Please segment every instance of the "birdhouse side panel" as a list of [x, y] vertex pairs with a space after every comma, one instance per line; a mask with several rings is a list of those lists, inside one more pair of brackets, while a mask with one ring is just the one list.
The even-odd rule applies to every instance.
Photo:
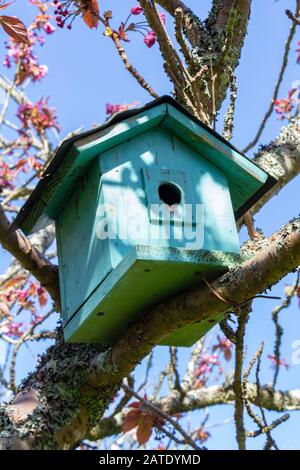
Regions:
[[98, 221], [97, 211], [101, 202], [100, 179], [99, 164], [96, 160], [88, 172], [78, 183], [77, 188], [65, 205], [56, 222], [60, 281], [62, 293], [62, 307], [65, 322], [69, 319], [86, 300], [99, 283], [103, 280], [112, 269], [109, 250], [108, 241], [100, 239], [96, 236], [96, 229]]

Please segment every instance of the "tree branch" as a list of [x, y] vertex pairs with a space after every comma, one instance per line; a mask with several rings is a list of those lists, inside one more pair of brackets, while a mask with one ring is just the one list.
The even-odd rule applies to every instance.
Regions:
[[[216, 75], [215, 84], [215, 103], [216, 111], [219, 110], [225, 98], [228, 87], [230, 83], [230, 77], [228, 73], [229, 66], [233, 73], [238, 64], [246, 35], [250, 12], [251, 0], [213, 0], [212, 7], [209, 15], [205, 22], [201, 22], [194, 14], [185, 14], [186, 18], [184, 26], [184, 32], [191, 45], [195, 62], [199, 68], [204, 65], [210, 66], [210, 61], [212, 61], [213, 74]], [[212, 108], [212, 97], [207, 92], [207, 84], [204, 79], [202, 83], [203, 87], [201, 97], [202, 104], [206, 113], [211, 114]]]
[[[182, 401], [177, 393], [171, 392], [166, 396], [154, 401], [154, 405], [170, 415], [185, 413], [198, 410], [217, 405], [234, 405], [235, 399], [235, 392], [231, 383], [229, 386], [218, 385], [214, 385], [204, 388], [187, 391]], [[260, 400], [261, 406], [266, 410], [279, 412], [288, 411], [300, 411], [300, 389], [285, 391], [277, 390], [268, 385], [262, 385], [258, 396], [257, 391], [257, 387], [255, 383], [248, 382], [246, 386], [247, 397], [251, 403], [257, 406]], [[103, 418], [97, 426], [91, 430], [87, 437], [90, 440], [95, 441], [121, 433], [124, 420], [127, 413], [125, 410], [112, 417]]]
[[0, 242], [4, 248], [18, 260], [20, 264], [34, 276], [49, 293], [59, 311], [60, 305], [60, 301], [58, 277], [58, 273], [57, 266], [53, 265], [37, 248], [33, 246], [30, 240], [18, 231], [13, 232], [9, 230], [10, 226], [10, 222], [6, 216], [1, 205], [0, 208]]
[[184, 14], [185, 13], [192, 13], [190, 9], [180, 0], [157, 0], [158, 5], [159, 4], [169, 13], [174, 16], [175, 14], [176, 9], [181, 8]]
[[244, 420], [244, 399], [242, 387], [242, 381], [244, 353], [244, 342], [246, 326], [251, 308], [251, 302], [238, 310], [238, 327], [236, 333], [235, 362], [235, 367], [233, 387], [235, 398], [235, 410], [234, 414], [236, 433], [236, 438], [239, 450], [246, 450], [246, 438]]

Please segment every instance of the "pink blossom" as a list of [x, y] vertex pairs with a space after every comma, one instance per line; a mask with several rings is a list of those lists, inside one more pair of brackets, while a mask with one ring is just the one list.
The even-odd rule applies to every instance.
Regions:
[[28, 294], [27, 290], [25, 290], [17, 289], [16, 291], [16, 295], [20, 301], [25, 300], [27, 300], [28, 296]]
[[217, 336], [218, 342], [217, 344], [213, 346], [212, 351], [213, 352], [214, 352], [219, 349], [219, 350], [223, 352], [225, 360], [228, 361], [230, 360], [232, 355], [231, 350], [233, 347], [233, 345], [230, 340], [224, 337], [225, 338], [221, 338], [219, 335]]
[[32, 125], [38, 132], [42, 132], [49, 128], [54, 128], [59, 130], [59, 126], [56, 119], [55, 112], [55, 108], [48, 108], [48, 98], [37, 101], [36, 105], [28, 104], [20, 105], [17, 112], [17, 116], [21, 121], [25, 129]]
[[143, 13], [143, 8], [139, 6], [136, 6], [131, 8], [131, 13], [134, 15], [138, 15], [142, 13]]
[[[47, 74], [48, 70], [47, 65], [38, 65], [38, 58], [34, 54], [31, 46], [21, 47], [12, 40], [10, 40], [8, 47], [7, 46], [8, 51], [5, 57], [4, 64], [6, 67], [10, 67], [12, 62], [17, 63], [21, 63], [16, 77], [16, 84], [20, 85], [28, 78], [34, 81], [38, 81], [42, 79]], [[37, 40], [37, 36], [35, 34], [34, 38], [35, 42]]]
[[279, 362], [276, 358], [275, 355], [268, 355], [267, 357], [269, 358], [272, 364], [273, 369], [274, 367], [275, 369], [276, 365], [283, 366], [288, 370], [290, 366], [284, 358], [279, 359]]
[[106, 106], [106, 114], [109, 116], [113, 115], [113, 114], [127, 110], [133, 106], [133, 104], [113, 104], [107, 103]]
[[3, 65], [8, 68], [12, 68], [10, 67], [12, 66], [10, 58], [6, 55], [3, 62]]
[[36, 38], [38, 42], [42, 45], [44, 45], [46, 41], [45, 37], [43, 36], [45, 35], [37, 35]]
[[4, 331], [8, 336], [13, 337], [21, 337], [23, 334], [24, 333], [21, 328], [23, 327], [23, 323], [19, 322], [10, 322], [6, 327], [5, 325]]
[[43, 27], [44, 31], [48, 34], [53, 34], [51, 33], [55, 32], [56, 28], [49, 22], [48, 22], [43, 25]]
[[[12, 40], [10, 40], [8, 47], [7, 45], [8, 53], [9, 57], [10, 57], [15, 60], [16, 64], [18, 62], [21, 52], [20, 48], [17, 44], [17, 43]], [[26, 47], [26, 52], [31, 48]]]
[[0, 162], [0, 186], [4, 188], [11, 189], [14, 187], [12, 183], [12, 180], [14, 180], [14, 173], [10, 168], [8, 164], [3, 162]]
[[210, 354], [204, 354], [201, 358], [195, 371], [195, 374], [197, 378], [206, 374], [210, 373], [212, 369], [212, 367], [216, 366], [220, 366], [220, 363], [216, 354], [208, 355]]
[[37, 66], [33, 66], [32, 69], [33, 81], [38, 81], [45, 77], [47, 75], [48, 71], [48, 67], [45, 65], [41, 65]]
[[297, 88], [293, 88], [289, 90], [287, 98], [278, 99], [274, 101], [275, 109], [276, 113], [280, 115], [280, 119], [289, 118], [290, 118], [290, 114], [291, 112], [298, 100], [295, 98], [295, 94], [298, 90]]
[[159, 16], [161, 21], [165, 26], [166, 21], [166, 17], [164, 13], [160, 13]]
[[150, 48], [154, 45], [156, 41], [156, 37], [154, 32], [152, 31], [150, 31], [144, 38], [144, 42], [148, 48]]

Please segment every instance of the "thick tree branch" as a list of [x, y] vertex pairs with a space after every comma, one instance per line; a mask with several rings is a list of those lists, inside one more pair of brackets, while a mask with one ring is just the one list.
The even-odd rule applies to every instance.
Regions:
[[[250, 10], [251, 0], [214, 0], [210, 14], [206, 21], [206, 25], [211, 44], [210, 48], [213, 65], [214, 74], [216, 74], [215, 88], [216, 92], [216, 109], [219, 110], [225, 98], [227, 89], [230, 82], [230, 77], [228, 73], [228, 66], [233, 72], [238, 65], [245, 38], [247, 31], [248, 22], [250, 17]], [[209, 106], [210, 102], [206, 98], [206, 106], [203, 102], [205, 108]], [[201, 44], [200, 51], [203, 50], [204, 44]]]
[[173, 16], [175, 16], [176, 10], [181, 9], [183, 14], [183, 30], [187, 38], [194, 48], [196, 42], [204, 35], [206, 34], [206, 31], [202, 21], [198, 18], [194, 12], [183, 2], [179, 0], [157, 0], [157, 3], [165, 9], [169, 13]]
[[[176, 37], [178, 38], [178, 18], [176, 21], [176, 12], [182, 11], [182, 20], [181, 24], [183, 33], [191, 45], [191, 55], [193, 59], [193, 69], [200, 72], [204, 67], [208, 70], [212, 70], [213, 82], [208, 74], [199, 77], [196, 84], [191, 82], [183, 88], [190, 92], [192, 84], [198, 90], [194, 95], [195, 106], [197, 110], [196, 114], [213, 117], [213, 113], [219, 110], [225, 98], [230, 79], [229, 68], [233, 72], [238, 64], [246, 33], [250, 12], [251, 0], [214, 0], [208, 18], [203, 22], [181, 1], [170, 1], [159, 0], [158, 3], [175, 18]], [[162, 55], [165, 60], [165, 70], [173, 83], [177, 99], [185, 105], [192, 109], [191, 105], [186, 102], [183, 92], [182, 80], [180, 76], [180, 66], [169, 63], [169, 56], [164, 49], [167, 45], [166, 41], [161, 40], [161, 26], [154, 21], [151, 12], [155, 6], [155, 2], [140, 0], [140, 4], [144, 9], [148, 22], [156, 34], [161, 48]], [[180, 48], [183, 49], [181, 40]], [[201, 103], [201, 109], [198, 108]], [[189, 57], [188, 66], [190, 61]]]
[[254, 158], [254, 161], [263, 169], [275, 177], [279, 182], [255, 204], [251, 209], [251, 213], [254, 214], [260, 210], [267, 202], [300, 173], [300, 118], [298, 117], [291, 122], [288, 126], [283, 127], [278, 137], [268, 145], [263, 147]]

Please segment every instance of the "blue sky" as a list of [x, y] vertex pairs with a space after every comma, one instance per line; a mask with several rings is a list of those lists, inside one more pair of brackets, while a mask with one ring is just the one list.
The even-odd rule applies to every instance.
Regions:
[[[47, 43], [39, 52], [40, 62], [49, 65], [49, 74], [42, 82], [28, 87], [28, 93], [32, 101], [49, 95], [51, 105], [55, 106], [61, 127], [61, 137], [82, 126], [87, 129], [95, 123], [101, 123], [105, 118], [105, 103], [129, 103], [136, 100], [143, 104], [152, 100], [123, 67], [111, 41], [103, 36], [100, 31], [90, 30], [80, 21], [76, 21], [72, 31], [62, 30], [49, 37]], [[233, 143], [241, 149], [252, 139], [269, 104], [280, 67], [285, 40], [291, 23], [283, 12], [287, 8], [294, 9], [294, 0], [254, 0], [248, 33], [237, 73], [238, 81], [238, 93]], [[299, 176], [265, 207], [256, 217], [256, 224], [268, 236], [293, 217], [299, 215]], [[160, 95], [171, 93], [171, 85], [163, 73], [158, 47], [146, 48], [140, 35], [133, 35], [127, 49], [130, 59]], [[247, 335], [247, 359], [250, 359], [262, 340], [266, 343], [264, 356], [273, 352], [274, 327], [270, 320], [272, 308], [276, 305], [276, 301], [266, 300], [257, 300], [249, 324]], [[291, 364], [292, 342], [300, 338], [300, 312], [296, 298], [290, 308], [282, 314], [282, 324], [285, 328], [283, 355], [292, 366], [289, 371], [281, 370], [279, 385], [282, 389], [299, 388], [300, 365]], [[289, 421], [273, 433], [282, 448], [300, 449], [299, 427], [300, 423], [300, 413], [293, 412]], [[213, 438], [206, 443], [209, 448], [236, 448], [232, 423], [211, 429]], [[135, 3], [128, 0], [99, 0], [101, 10], [112, 8], [117, 26]], [[24, 348], [17, 364], [17, 372], [20, 379], [31, 367], [41, 346], [34, 346], [29, 350]], [[292, 52], [290, 61], [279, 97], [285, 97], [293, 82], [299, 78], [299, 67], [296, 63], [296, 54]], [[32, 19], [34, 8], [28, 8], [28, 0], [17, 0], [10, 10], [28, 24]], [[277, 134], [282, 124], [274, 115], [270, 120], [260, 140], [260, 144], [270, 142]], [[232, 408], [227, 406], [210, 409], [211, 423], [220, 423], [232, 416]], [[203, 19], [209, 10], [210, 2], [191, 0], [189, 4]], [[158, 348], [154, 357], [154, 377], [158, 374], [162, 359], [168, 356], [165, 348]], [[282, 295], [286, 284], [293, 281], [294, 277], [290, 275], [273, 288], [272, 295]], [[266, 383], [272, 379], [269, 361], [265, 359], [262, 369], [262, 382]], [[180, 352], [182, 373], [190, 351], [184, 349]], [[261, 447], [261, 440], [248, 441], [249, 448]], [[1, 260], [4, 267], [9, 258], [2, 250]], [[203, 415], [202, 411], [193, 417], [193, 426]], [[167, 17], [167, 27], [172, 28], [171, 19]], [[240, 235], [241, 242], [246, 238], [243, 229]], [[300, 40], [299, 34], [292, 47], [292, 51], [296, 49], [296, 40]], [[143, 366], [139, 366], [138, 377], [142, 375]], [[223, 128], [221, 117], [217, 129]], [[1, 73], [9, 74], [2, 65]], [[249, 423], [249, 429], [254, 429], [254, 425]]]

